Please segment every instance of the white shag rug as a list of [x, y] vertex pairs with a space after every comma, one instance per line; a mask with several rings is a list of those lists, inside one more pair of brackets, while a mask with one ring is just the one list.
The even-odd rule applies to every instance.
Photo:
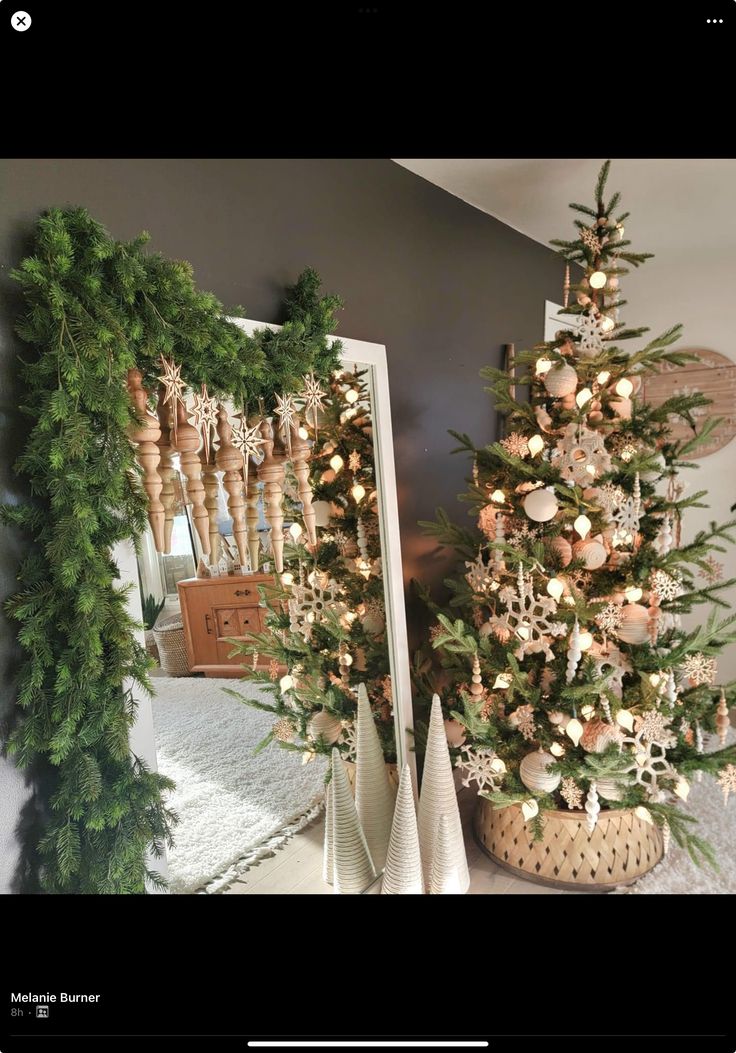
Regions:
[[[699, 866], [693, 863], [686, 849], [678, 847], [673, 837], [667, 857], [634, 886], [625, 890], [629, 894], [736, 894], [736, 800], [731, 796], [725, 807], [722, 792], [714, 777], [704, 774], [700, 784], [693, 781], [687, 801], [682, 809], [697, 819], [697, 824], [692, 824], [691, 832], [708, 841], [714, 850], [719, 869], [715, 871], [704, 862]], [[719, 748], [715, 736], [707, 736], [710, 740], [706, 748], [710, 750]], [[727, 742], [733, 742], [734, 732], [730, 730]]]
[[275, 722], [274, 715], [250, 707], [227, 694], [222, 688], [233, 688], [243, 695], [271, 700], [256, 684], [230, 679], [156, 677], [154, 681], [153, 713], [159, 771], [173, 779], [177, 787], [166, 803], [180, 816], [174, 831], [175, 846], [167, 852], [171, 893], [218, 892], [232, 882], [237, 876], [309, 823], [321, 811], [324, 789], [325, 761], [320, 757], [303, 766], [300, 756], [271, 745], [253, 757], [253, 751]]

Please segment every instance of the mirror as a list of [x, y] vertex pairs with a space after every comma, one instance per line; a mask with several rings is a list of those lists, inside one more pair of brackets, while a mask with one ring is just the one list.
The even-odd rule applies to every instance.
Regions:
[[[146, 645], [159, 663], [153, 674], [154, 698], [139, 700], [138, 752], [177, 784], [169, 804], [180, 816], [167, 862], [170, 891], [175, 894], [224, 892], [242, 894], [362, 892], [377, 889], [388, 838], [373, 831], [390, 820], [400, 769], [407, 762], [413, 768], [411, 702], [386, 356], [383, 346], [342, 339], [342, 367], [308, 405], [297, 399], [298, 414], [288, 435], [275, 415], [266, 423], [227, 404], [218, 418], [217, 441], [208, 461], [199, 450], [209, 533], [194, 521], [176, 454], [172, 459], [171, 541], [168, 554], [157, 553], [149, 532], [139, 549], [137, 573], [147, 626]], [[336, 890], [325, 856], [325, 778], [334, 762], [341, 769], [332, 786], [355, 788], [358, 687], [365, 684], [369, 720], [376, 732], [363, 735], [387, 787], [378, 791], [384, 818], [361, 820], [369, 857]], [[261, 440], [249, 462], [246, 482], [241, 452], [231, 442], [244, 418]], [[240, 319], [231, 320], [250, 332], [264, 325]], [[349, 825], [344, 800], [334, 808]], [[210, 554], [205, 556], [202, 542], [208, 535]], [[281, 475], [271, 463], [282, 461]]]

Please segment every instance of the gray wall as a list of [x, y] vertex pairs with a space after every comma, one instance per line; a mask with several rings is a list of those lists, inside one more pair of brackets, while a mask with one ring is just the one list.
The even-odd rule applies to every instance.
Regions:
[[[449, 564], [415, 526], [418, 519], [431, 518], [437, 504], [464, 518], [455, 496], [463, 489], [468, 461], [447, 456], [453, 444], [446, 429], [466, 430], [479, 444], [495, 438], [495, 417], [477, 374], [484, 364], [500, 365], [502, 343], [513, 341], [522, 349], [542, 339], [543, 299], [559, 299], [563, 270], [552, 252], [385, 159], [360, 160], [75, 159], [0, 161], [0, 438], [0, 500], [16, 499], [19, 492], [10, 470], [24, 427], [16, 412], [15, 357], [20, 348], [11, 331], [19, 303], [6, 271], [28, 250], [35, 216], [50, 205], [82, 204], [118, 238], [126, 239], [145, 229], [152, 233], [152, 249], [192, 262], [199, 286], [215, 293], [227, 306], [242, 304], [253, 319], [278, 322], [282, 289], [308, 264], [318, 269], [326, 291], [338, 293], [346, 300], [338, 331], [346, 336], [387, 345], [405, 578], [418, 577], [440, 584]], [[17, 860], [9, 849], [22, 783], [8, 766], [0, 774], [0, 889], [6, 887]], [[12, 592], [21, 542], [11, 537], [0, 546], [0, 587], [3, 597]], [[0, 660], [3, 664], [3, 707], [12, 707], [13, 695], [8, 665], [14, 660], [13, 628], [3, 621], [0, 625]], [[421, 614], [409, 599], [410, 629], [416, 639], [421, 635]]]

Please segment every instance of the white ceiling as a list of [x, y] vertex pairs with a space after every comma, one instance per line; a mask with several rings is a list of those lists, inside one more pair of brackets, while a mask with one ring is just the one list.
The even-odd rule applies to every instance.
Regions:
[[[626, 225], [635, 250], [652, 252], [667, 266], [680, 266], [686, 261], [692, 266], [720, 261], [736, 268], [736, 159], [613, 159], [607, 189], [609, 196], [615, 189], [622, 192], [622, 209], [633, 213]], [[596, 177], [604, 159], [394, 159], [397, 163], [545, 245], [554, 237], [568, 238], [575, 214], [566, 207], [571, 201], [592, 205]]]

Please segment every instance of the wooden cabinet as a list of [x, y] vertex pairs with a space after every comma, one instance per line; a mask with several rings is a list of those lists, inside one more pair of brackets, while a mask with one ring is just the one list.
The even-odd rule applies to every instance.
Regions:
[[249, 633], [262, 631], [265, 627], [266, 608], [259, 606], [258, 584], [272, 584], [274, 580], [271, 575], [256, 574], [252, 575], [182, 580], [177, 583], [188, 658], [191, 672], [200, 672], [208, 676], [238, 677], [245, 659], [241, 656], [228, 657], [233, 645], [225, 641], [229, 638], [243, 638]]

